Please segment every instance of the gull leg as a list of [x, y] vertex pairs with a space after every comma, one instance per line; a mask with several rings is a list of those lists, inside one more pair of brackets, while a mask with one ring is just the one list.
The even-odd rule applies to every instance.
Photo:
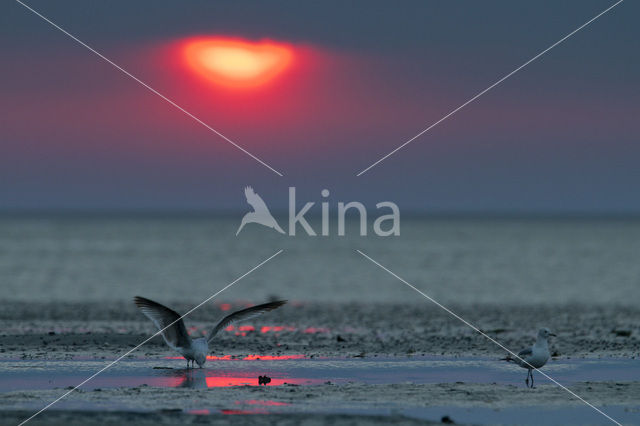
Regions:
[[529, 375], [530, 369], [529, 371], [528, 369], [526, 378], [525, 382], [527, 387], [529, 387]]
[[[533, 374], [532, 369], [528, 369], [526, 382], [528, 387], [532, 388], [533, 386]], [[531, 379], [531, 381], [529, 384], [529, 379]]]

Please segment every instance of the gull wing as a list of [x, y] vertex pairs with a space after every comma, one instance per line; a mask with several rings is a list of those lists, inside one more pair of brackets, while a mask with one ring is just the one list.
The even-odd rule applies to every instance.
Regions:
[[167, 344], [174, 349], [191, 347], [191, 339], [188, 334], [181, 316], [176, 312], [170, 309], [165, 306], [151, 300], [136, 295], [134, 302], [144, 315], [148, 317], [161, 331], [162, 336]]
[[276, 309], [288, 302], [285, 299], [280, 301], [271, 302], [255, 306], [238, 311], [235, 312], [223, 318], [213, 329], [208, 338], [209, 343], [217, 333], [222, 329], [233, 323], [253, 318], [261, 315], [266, 312]]
[[269, 212], [268, 208], [265, 203], [259, 195], [254, 191], [252, 187], [248, 186], [245, 189], [245, 196], [249, 205], [251, 205], [256, 213], [260, 213]]
[[532, 355], [532, 348], [528, 348], [523, 350], [518, 353], [518, 356], [524, 359], [526, 357]]

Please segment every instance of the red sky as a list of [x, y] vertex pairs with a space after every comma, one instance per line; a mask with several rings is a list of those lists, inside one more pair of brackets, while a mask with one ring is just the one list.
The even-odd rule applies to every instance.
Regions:
[[[393, 45], [388, 41], [393, 33], [379, 34], [364, 23], [351, 29], [358, 44], [327, 42], [319, 29], [298, 27], [296, 37], [283, 37], [265, 30], [259, 38], [239, 28], [227, 32], [174, 30], [142, 38], [99, 34], [70, 20], [60, 19], [114, 61], [286, 175], [284, 181], [188, 117], [65, 36], [39, 27], [45, 24], [11, 10], [20, 23], [38, 29], [29, 40], [21, 39], [16, 29], [0, 47], [7, 61], [0, 73], [1, 100], [0, 161], [4, 197], [0, 202], [9, 207], [70, 206], [157, 207], [216, 208], [215, 198], [227, 209], [236, 204], [235, 189], [262, 179], [270, 192], [284, 195], [287, 184], [305, 185], [316, 190], [326, 187], [357, 196], [366, 185], [364, 198], [378, 199], [379, 191], [417, 208], [465, 209], [479, 196], [481, 209], [544, 208], [593, 209], [611, 204], [616, 209], [640, 209], [640, 204], [628, 202], [636, 178], [639, 86], [637, 76], [628, 70], [638, 68], [638, 60], [609, 49], [609, 44], [630, 42], [629, 33], [616, 33], [622, 18], [619, 14], [533, 64], [372, 171], [369, 176], [355, 179], [355, 174], [450, 111], [543, 48], [575, 23], [573, 18], [518, 41], [516, 33], [512, 46], [467, 39], [449, 40], [445, 26], [426, 40], [407, 39], [399, 28]], [[267, 38], [291, 48], [292, 64], [266, 85], [248, 90], [214, 85], [185, 64], [180, 47], [196, 36], [229, 37], [254, 42]], [[593, 193], [602, 194], [599, 202], [593, 202]], [[370, 34], [371, 43], [359, 33]], [[374, 40], [383, 47], [373, 49]]]

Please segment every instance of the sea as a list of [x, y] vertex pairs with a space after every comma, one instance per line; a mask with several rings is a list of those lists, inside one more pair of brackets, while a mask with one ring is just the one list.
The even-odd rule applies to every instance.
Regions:
[[[640, 298], [640, 220], [632, 218], [512, 217], [435, 217], [415, 215], [401, 218], [399, 236], [377, 236], [368, 222], [368, 235], [362, 236], [356, 219], [348, 220], [345, 236], [339, 236], [331, 223], [329, 236], [309, 236], [298, 226], [295, 237], [255, 224], [249, 224], [236, 237], [241, 215], [191, 214], [7, 214], [0, 217], [0, 297], [5, 301], [29, 301], [38, 302], [129, 301], [135, 294], [165, 301], [198, 302], [227, 287], [216, 299], [232, 301], [254, 301], [277, 297], [301, 302], [424, 303], [425, 298], [409, 286], [414, 287], [440, 303], [462, 305], [485, 304], [552, 304], [635, 305]], [[318, 233], [321, 226], [313, 224]]]

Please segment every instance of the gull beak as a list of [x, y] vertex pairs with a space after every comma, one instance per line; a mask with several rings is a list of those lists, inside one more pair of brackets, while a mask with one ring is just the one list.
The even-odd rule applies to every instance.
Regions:
[[558, 336], [554, 333], [549, 333], [550, 336], [556, 337]]

